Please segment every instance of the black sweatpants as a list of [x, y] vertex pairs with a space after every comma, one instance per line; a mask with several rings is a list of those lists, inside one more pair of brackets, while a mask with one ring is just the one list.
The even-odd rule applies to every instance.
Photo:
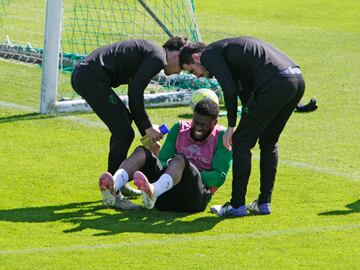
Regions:
[[128, 110], [122, 101], [112, 89], [110, 85], [97, 76], [87, 65], [80, 65], [82, 64], [76, 66], [71, 79], [72, 86], [75, 91], [84, 98], [93, 110], [107, 126], [111, 133], [108, 161], [108, 172], [114, 174], [119, 167], [122, 161], [126, 159], [128, 151], [135, 135], [133, 128], [131, 126], [132, 118]]
[[234, 133], [232, 139], [233, 155], [233, 176], [231, 205], [236, 208], [245, 204], [245, 199], [249, 177], [251, 172], [251, 150], [259, 139], [260, 153], [260, 194], [258, 198], [259, 203], [271, 202], [271, 198], [274, 185], [278, 161], [278, 154], [277, 145], [280, 135], [295, 107], [303, 96], [305, 88], [305, 83], [302, 75], [278, 75], [261, 88], [256, 90], [249, 99], [243, 110], [239, 124]]
[[[185, 160], [185, 167], [180, 182], [171, 189], [159, 196], [155, 204], [155, 208], [159, 210], [165, 211], [188, 212], [200, 212], [205, 210], [209, 201], [210, 201], [212, 196], [210, 190], [206, 188], [202, 181], [200, 173], [196, 167], [183, 156]], [[146, 161], [144, 166], [140, 170], [147, 176], [150, 183], [156, 182], [165, 171], [160, 164], [161, 164], [157, 157], [152, 154], [149, 150], [141, 146], [143, 148], [146, 154]]]

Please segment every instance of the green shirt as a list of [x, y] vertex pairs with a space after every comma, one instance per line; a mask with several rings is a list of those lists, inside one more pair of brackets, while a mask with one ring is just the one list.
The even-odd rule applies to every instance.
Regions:
[[[206, 187], [220, 187], [224, 182], [227, 176], [232, 163], [232, 152], [227, 150], [224, 146], [222, 139], [225, 131], [221, 131], [218, 136], [216, 148], [214, 155], [212, 159], [212, 170], [208, 171], [200, 171], [201, 176], [202, 180]], [[159, 159], [164, 167], [168, 166], [167, 165], [167, 161], [175, 156], [176, 152], [176, 142], [177, 138], [180, 128], [180, 124], [178, 121], [170, 130], [163, 145], [159, 154]]]

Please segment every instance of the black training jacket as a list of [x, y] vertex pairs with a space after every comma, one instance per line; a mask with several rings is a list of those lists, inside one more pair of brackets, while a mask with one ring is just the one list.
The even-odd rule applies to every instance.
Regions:
[[128, 84], [129, 107], [135, 123], [141, 132], [150, 127], [151, 123], [144, 107], [144, 91], [151, 79], [163, 69], [166, 65], [166, 55], [163, 48], [158, 46], [151, 42], [146, 40], [128, 40], [101, 47], [97, 49], [85, 58], [83, 62], [87, 63], [91, 70], [112, 87], [117, 88], [119, 85]]
[[270, 45], [260, 40], [250, 37], [240, 37], [236, 38], [229, 38], [217, 41], [212, 43], [207, 46], [201, 56], [201, 63], [210, 73], [216, 77], [224, 93], [224, 98], [228, 114], [228, 125], [233, 128], [236, 124], [237, 108], [237, 96], [239, 96], [243, 105], [246, 103], [252, 92], [258, 89], [273, 77], [277, 75], [280, 71], [297, 65], [284, 54]]

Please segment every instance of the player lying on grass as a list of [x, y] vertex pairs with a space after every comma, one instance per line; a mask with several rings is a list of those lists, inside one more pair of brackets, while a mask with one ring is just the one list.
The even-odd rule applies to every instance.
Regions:
[[171, 128], [158, 157], [142, 146], [138, 147], [122, 164], [113, 176], [109, 173], [102, 174], [99, 180], [99, 185], [103, 195], [103, 205], [116, 207], [116, 192], [130, 180], [134, 179], [135, 184], [142, 192], [142, 201], [145, 208], [150, 209], [154, 207], [159, 210], [190, 212], [196, 212], [203, 211], [217, 189], [224, 183], [230, 168], [233, 154], [223, 146], [222, 139], [225, 129], [217, 123], [219, 112], [219, 107], [217, 103], [207, 98], [198, 102], [195, 107], [193, 119], [189, 121], [180, 121]]

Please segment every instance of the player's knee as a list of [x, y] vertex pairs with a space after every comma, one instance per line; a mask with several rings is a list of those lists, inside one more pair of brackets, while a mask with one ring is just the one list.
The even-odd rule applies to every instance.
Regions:
[[172, 159], [170, 163], [172, 166], [176, 166], [183, 167], [185, 166], [185, 159], [183, 155], [181, 154], [176, 154]]
[[135, 133], [133, 129], [129, 129], [127, 133], [124, 135], [127, 136], [129, 141], [132, 142], [133, 141], [135, 137]]
[[278, 146], [277, 142], [271, 141], [265, 141], [259, 140], [259, 146], [261, 151], [276, 151]]
[[249, 154], [251, 151], [251, 150], [255, 145], [248, 141], [243, 141], [238, 143], [234, 143], [234, 140], [232, 145], [233, 151], [233, 156], [241, 156]]
[[238, 134], [234, 134], [232, 138], [233, 149], [234, 147], [234, 146], [240, 149], [252, 149], [255, 145], [257, 140], [252, 138], [247, 138]]
[[121, 141], [125, 143], [126, 144], [130, 145], [134, 139], [135, 137], [135, 133], [133, 129], [131, 128], [127, 129], [125, 129], [117, 131], [113, 131], [111, 140]]
[[145, 147], [141, 146], [140, 146], [136, 148], [131, 156], [134, 158], [135, 162], [139, 163], [140, 162], [144, 162], [142, 161], [146, 160], [146, 156]]

